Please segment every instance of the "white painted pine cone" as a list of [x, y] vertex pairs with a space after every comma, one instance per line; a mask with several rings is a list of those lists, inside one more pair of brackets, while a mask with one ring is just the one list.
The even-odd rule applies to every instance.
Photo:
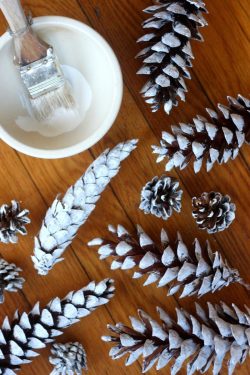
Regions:
[[54, 368], [50, 375], [82, 375], [82, 370], [87, 370], [87, 360], [86, 353], [82, 345], [78, 342], [71, 342], [64, 344], [60, 344], [56, 343], [52, 345], [52, 349], [51, 350], [52, 356], [50, 356], [49, 360], [52, 365], [54, 365]]
[[3, 204], [0, 208], [0, 242], [7, 244], [10, 243], [18, 243], [18, 234], [25, 235], [27, 234], [26, 225], [30, 223], [29, 214], [29, 210], [21, 208], [20, 202], [15, 201], [17, 200], [12, 200], [10, 204]]
[[87, 316], [98, 307], [108, 303], [114, 295], [115, 288], [111, 279], [106, 279], [97, 284], [94, 281], [82, 289], [70, 293], [63, 299], [56, 297], [44, 308], [40, 310], [39, 301], [29, 314], [16, 312], [12, 322], [6, 317], [0, 331], [0, 374], [5, 375], [14, 375], [17, 370], [23, 365], [31, 362], [34, 357], [38, 356], [37, 350], [44, 348], [46, 345], [55, 341], [56, 337], [62, 335], [64, 329], [78, 322], [82, 318]]
[[192, 375], [198, 371], [198, 373], [205, 373], [213, 367], [213, 375], [219, 375], [226, 356], [230, 359], [227, 363], [228, 371], [228, 375], [233, 375], [236, 365], [241, 364], [245, 361], [250, 351], [250, 309], [245, 307], [246, 311], [242, 311], [233, 303], [232, 308], [222, 302], [220, 306], [208, 303], [208, 312], [202, 309], [200, 305], [196, 304], [196, 315], [191, 315], [187, 310], [176, 308], [177, 319], [173, 320], [163, 309], [157, 308], [161, 320], [160, 324], [143, 311], [138, 311], [139, 319], [130, 317], [132, 328], [128, 327], [121, 323], [115, 325], [108, 325], [109, 330], [112, 332], [112, 336], [103, 336], [103, 341], [111, 342], [114, 346], [111, 349], [109, 354], [114, 360], [128, 354], [126, 362], [126, 366], [131, 365], [141, 357], [143, 358], [142, 372], [145, 373], [155, 366], [157, 370], [164, 368], [168, 365], [171, 360], [174, 362], [170, 371], [171, 375], [176, 375], [184, 366], [187, 360], [187, 366], [186, 375]]
[[201, 42], [203, 39], [198, 29], [207, 25], [207, 23], [203, 16], [206, 10], [204, 1], [190, 0], [157, 0], [156, 3], [150, 6], [143, 11], [149, 15], [149, 18], [144, 21], [142, 26], [148, 32], [137, 41], [145, 46], [143, 50], [136, 56], [143, 60], [143, 64], [137, 74], [146, 75], [147, 81], [141, 91], [146, 103], [150, 105], [154, 113], [162, 106], [168, 115], [174, 106], [178, 105], [179, 100], [185, 100], [185, 94], [187, 90], [185, 79], [191, 79], [189, 69], [192, 65], [191, 61], [194, 57], [192, 52], [191, 43], [192, 38]]
[[210, 171], [216, 163], [222, 164], [227, 162], [231, 159], [235, 159], [238, 155], [241, 148], [245, 143], [250, 145], [250, 100], [240, 95], [236, 99], [228, 96], [228, 106], [218, 104], [218, 112], [211, 109], [206, 109], [209, 117], [197, 116], [190, 124], [181, 123], [177, 126], [172, 126], [172, 133], [164, 131], [160, 142], [160, 146], [152, 146], [153, 153], [157, 154], [157, 163], [162, 162], [166, 157], [168, 160], [164, 170], [168, 171], [177, 168], [184, 169], [192, 160], [195, 173], [200, 171], [205, 161], [207, 171]]
[[129, 232], [122, 226], [118, 224], [117, 228], [109, 225], [109, 230], [112, 234], [112, 239], [104, 239], [98, 238], [89, 242], [89, 246], [100, 246], [98, 251], [101, 260], [109, 257], [112, 258], [111, 269], [116, 269], [127, 270], [136, 269], [132, 277], [136, 279], [147, 276], [144, 286], [154, 283], [158, 283], [158, 287], [168, 287], [168, 295], [173, 295], [181, 291], [180, 298], [186, 297], [194, 295], [200, 297], [209, 292], [213, 293], [231, 284], [236, 282], [241, 284], [249, 290], [249, 286], [242, 279], [239, 274], [239, 271], [231, 268], [218, 251], [214, 253], [211, 249], [208, 241], [206, 247], [202, 248], [198, 240], [194, 240], [194, 249], [189, 249], [178, 232], [177, 237], [177, 241], [171, 242], [165, 230], [162, 230], [161, 237], [161, 246], [159, 246], [146, 234], [140, 226], [137, 227], [137, 237], [131, 236]]
[[89, 216], [95, 208], [101, 194], [105, 189], [111, 180], [119, 171], [121, 162], [129, 156], [132, 151], [136, 148], [137, 140], [132, 140], [118, 144], [114, 149], [104, 151], [90, 166], [80, 179], [72, 186], [68, 190], [62, 199], [56, 198], [47, 212], [40, 231], [35, 240], [34, 254], [32, 258], [35, 267], [40, 275], [47, 275], [49, 271], [53, 268], [55, 264], [63, 260], [62, 255], [76, 235], [79, 228], [85, 223]]
[[0, 259], [0, 303], [4, 303], [4, 292], [16, 292], [21, 289], [23, 288], [23, 283], [24, 285], [25, 279], [21, 277], [20, 277], [19, 273], [22, 272], [22, 269], [18, 267], [13, 263], [9, 263], [3, 259]]

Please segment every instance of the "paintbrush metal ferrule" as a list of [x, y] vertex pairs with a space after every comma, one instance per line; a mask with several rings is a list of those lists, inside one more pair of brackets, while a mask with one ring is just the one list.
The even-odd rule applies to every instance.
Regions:
[[23, 65], [19, 65], [19, 67], [21, 78], [32, 100], [53, 91], [61, 87], [65, 84], [65, 78], [64, 76], [58, 60], [54, 52], [52, 47], [50, 46], [47, 51], [47, 55], [43, 58], [29, 64]]
[[52, 121], [54, 117], [60, 112], [69, 110], [76, 111], [76, 104], [71, 85], [65, 78], [59, 62], [54, 52], [53, 48], [40, 38], [30, 26], [31, 21], [27, 19], [21, 4], [20, 0], [0, 0], [0, 8], [3, 12], [11, 30], [11, 34], [13, 38], [15, 56], [14, 60], [17, 65], [24, 88], [30, 99], [26, 108], [33, 117], [40, 122]]

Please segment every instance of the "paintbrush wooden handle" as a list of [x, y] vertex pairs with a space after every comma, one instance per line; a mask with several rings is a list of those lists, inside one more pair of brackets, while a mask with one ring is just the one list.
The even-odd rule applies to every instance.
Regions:
[[28, 23], [27, 19], [22, 8], [20, 1], [14, 0], [0, 0], [0, 6], [3, 13], [9, 25], [11, 30], [13, 33], [17, 33], [21, 30], [25, 29], [27, 27]]
[[32, 30], [19, 0], [0, 0], [0, 7], [9, 25], [11, 31], [13, 35], [15, 48], [16, 56], [17, 63], [21, 65], [25, 65], [38, 60], [46, 56], [48, 47], [47, 43], [40, 40], [37, 36]]

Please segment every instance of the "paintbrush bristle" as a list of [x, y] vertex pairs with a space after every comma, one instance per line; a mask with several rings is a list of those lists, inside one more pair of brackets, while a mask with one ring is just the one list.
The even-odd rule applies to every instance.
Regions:
[[76, 104], [75, 100], [73, 96], [72, 89], [69, 83], [65, 81], [64, 85], [43, 95], [41, 95], [36, 98], [30, 98], [33, 113], [34, 117], [40, 122], [44, 122], [52, 117], [55, 111], [61, 108], [67, 109], [71, 109], [76, 108]]

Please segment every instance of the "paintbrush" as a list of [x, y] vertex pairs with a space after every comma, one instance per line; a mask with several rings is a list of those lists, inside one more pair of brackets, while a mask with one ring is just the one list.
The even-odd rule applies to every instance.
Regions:
[[39, 38], [32, 29], [30, 19], [26, 17], [19, 0], [0, 0], [0, 7], [9, 25], [11, 34], [13, 38], [15, 53], [14, 61], [18, 68], [20, 76], [29, 97], [34, 117], [41, 122], [52, 117], [56, 110], [60, 108], [71, 109], [75, 107], [75, 102], [70, 85], [64, 76], [59, 61], [54, 52], [53, 47]]

